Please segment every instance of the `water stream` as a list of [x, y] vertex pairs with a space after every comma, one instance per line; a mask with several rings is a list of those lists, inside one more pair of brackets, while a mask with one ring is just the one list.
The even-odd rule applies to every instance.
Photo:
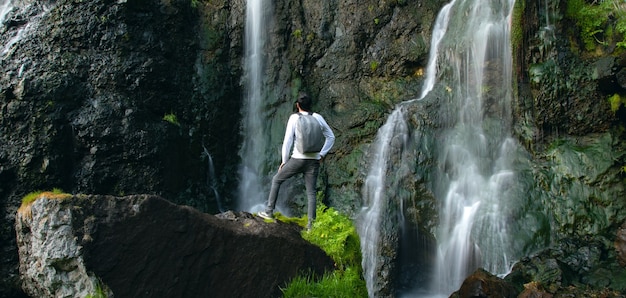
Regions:
[[238, 209], [253, 212], [260, 211], [265, 200], [263, 195], [267, 193], [262, 180], [264, 176], [264, 159], [259, 157], [264, 155], [266, 146], [263, 113], [263, 94], [264, 56], [263, 52], [266, 36], [266, 24], [265, 15], [271, 3], [261, 0], [247, 0], [246, 5], [245, 48], [245, 58], [244, 69], [246, 85], [246, 98], [242, 109], [243, 119], [242, 131], [245, 137], [239, 153], [242, 161], [239, 172], [240, 181], [239, 186], [239, 204]]
[[[453, 115], [446, 122], [447, 129], [438, 132], [438, 146], [431, 154], [438, 164], [432, 190], [439, 204], [439, 224], [434, 234], [437, 240], [436, 259], [431, 270], [431, 281], [428, 286], [418, 285], [404, 295], [409, 296], [447, 297], [459, 288], [463, 280], [477, 268], [482, 267], [495, 274], [508, 272], [511, 261], [506, 217], [507, 191], [515, 181], [515, 173], [511, 169], [512, 155], [517, 145], [510, 136], [511, 64], [510, 28], [513, 0], [454, 0], [441, 9], [433, 29], [430, 58], [420, 100], [425, 98], [436, 84], [443, 84], [452, 99], [443, 105], [442, 115]], [[387, 201], [397, 199], [391, 190], [386, 190], [385, 186], [391, 184], [384, 179], [393, 179], [399, 165], [389, 164], [393, 161], [403, 163], [410, 162], [398, 157], [391, 158], [390, 151], [401, 151], [411, 143], [398, 146], [398, 139], [408, 140], [406, 106], [416, 100], [400, 103], [379, 131], [371, 150], [372, 161], [363, 189], [364, 208], [359, 225], [363, 256], [363, 266], [370, 296], [375, 295], [381, 257], [377, 246], [381, 237], [381, 224], [390, 213], [384, 209], [391, 205]]]
[[[370, 297], [376, 291], [375, 282], [378, 271], [380, 234], [381, 219], [385, 213], [385, 186], [389, 171], [389, 161], [394, 140], [400, 141], [402, 147], [406, 145], [408, 130], [405, 115], [404, 106], [413, 100], [398, 105], [378, 132], [375, 140], [371, 148], [372, 161], [363, 188], [363, 198], [365, 207], [362, 211], [357, 225], [361, 239], [362, 253], [362, 265]], [[433, 30], [429, 61], [424, 85], [422, 89], [422, 95], [417, 100], [423, 99], [433, 88], [437, 72], [438, 50], [440, 42], [446, 31], [449, 18], [449, 9], [452, 4], [446, 4], [438, 16]]]
[[218, 180], [216, 175], [214, 166], [213, 159], [207, 148], [203, 145], [203, 154], [207, 157], [208, 165], [207, 182], [207, 186], [212, 190], [216, 200], [218, 209], [221, 212], [225, 212], [226, 210], [223, 205], [220, 195], [218, 191]]

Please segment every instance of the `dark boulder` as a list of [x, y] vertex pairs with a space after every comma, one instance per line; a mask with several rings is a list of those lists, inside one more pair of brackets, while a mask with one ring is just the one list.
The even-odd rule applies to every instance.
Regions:
[[451, 297], [461, 298], [478, 297], [517, 297], [518, 292], [513, 285], [508, 282], [503, 280], [479, 267], [472, 275], [471, 275], [465, 279], [459, 290], [451, 295]]
[[16, 226], [20, 256], [20, 270], [25, 292], [34, 297], [54, 296], [71, 293], [84, 295], [94, 291], [94, 280], [99, 279], [105, 289], [118, 297], [279, 297], [281, 288], [300, 272], [313, 272], [320, 274], [333, 268], [333, 262], [321, 249], [302, 239], [299, 226], [280, 222], [269, 223], [248, 213], [230, 213], [219, 216], [202, 213], [191, 207], [175, 205], [159, 197], [146, 195], [123, 197], [101, 196], [75, 196], [66, 200], [39, 199], [31, 206], [30, 213], [18, 212]]

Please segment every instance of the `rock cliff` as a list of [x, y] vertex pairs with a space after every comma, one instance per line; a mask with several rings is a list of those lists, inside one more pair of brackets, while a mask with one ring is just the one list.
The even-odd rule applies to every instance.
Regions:
[[200, 212], [187, 206], [178, 206], [156, 196], [136, 196], [122, 197], [81, 195], [63, 199], [41, 198], [17, 214], [16, 228], [23, 288], [32, 297], [83, 297], [95, 293], [98, 286], [103, 292], [121, 297], [280, 297], [280, 287], [301, 272], [308, 271], [320, 274], [333, 268], [333, 261], [318, 247], [300, 238], [300, 227], [280, 222], [267, 223], [246, 213], [224, 213], [218, 217]]
[[[220, 197], [225, 210], [235, 206], [239, 155], [243, 80], [245, 1], [205, 0], [12, 0], [0, 8], [0, 158], [0, 242], [3, 250], [0, 263], [0, 297], [20, 296], [14, 221], [21, 197], [34, 190], [60, 187], [66, 192], [110, 195], [151, 194], [210, 213], [218, 213]], [[516, 161], [519, 179], [532, 190], [510, 213], [518, 228], [511, 231], [516, 245], [530, 254], [572, 237], [610, 243], [626, 218], [624, 176], [625, 150], [623, 130], [626, 108], [619, 100], [614, 112], [607, 98], [626, 91], [626, 57], [613, 44], [601, 45], [595, 53], [583, 51], [575, 22], [565, 16], [567, 1], [551, 0], [543, 2], [517, 1], [513, 26], [514, 56], [513, 135], [525, 147], [524, 160]], [[342, 1], [273, 1], [267, 44], [264, 89], [267, 149], [259, 158], [271, 169], [279, 163], [276, 151], [281, 141], [295, 90], [306, 90], [316, 99], [315, 109], [323, 114], [337, 135], [336, 145], [321, 170], [320, 183], [327, 204], [355, 216], [362, 206], [361, 191], [370, 160], [369, 147], [395, 103], [418, 97], [427, 61], [432, 27], [443, 0], [392, 1]], [[405, 266], [413, 271], [432, 260], [433, 231], [437, 223], [437, 203], [430, 189], [433, 169], [440, 166], [430, 153], [445, 115], [440, 114], [447, 86], [435, 86], [431, 98], [411, 107], [410, 128], [420, 140], [410, 163], [401, 164], [405, 180], [393, 182], [393, 190], [402, 190], [412, 231], [427, 240], [400, 239], [398, 226], [385, 224], [388, 239], [384, 247], [388, 266], [402, 253], [418, 260]], [[294, 201], [289, 207], [297, 212], [306, 204], [296, 181], [293, 192], [282, 192]], [[393, 281], [400, 273], [390, 265], [384, 290], [392, 292]], [[487, 110], [499, 95], [486, 90]], [[417, 253], [402, 250], [403, 245], [427, 248]], [[610, 255], [605, 244], [600, 255]], [[487, 81], [500, 80], [494, 74]]]
[[[21, 197], [34, 190], [60, 188], [69, 193], [105, 194], [119, 196], [142, 193], [160, 195], [174, 202], [191, 206], [210, 213], [218, 212], [218, 193], [226, 210], [235, 207], [240, 129], [243, 89], [242, 68], [244, 45], [245, 1], [71, 0], [14, 0], [5, 2], [0, 17], [0, 41], [2, 45], [0, 88], [0, 202], [4, 213], [0, 238], [5, 252], [2, 256], [0, 296], [16, 296], [17, 258], [13, 222]], [[273, 3], [271, 31], [268, 40], [266, 84], [273, 87], [265, 92], [268, 141], [267, 156], [256, 156], [269, 165], [278, 162], [274, 148], [281, 143], [285, 117], [291, 110], [293, 89], [306, 89], [316, 98], [316, 109], [324, 114], [337, 135], [337, 145], [327, 160], [330, 166], [323, 169], [321, 179], [327, 203], [345, 212], [354, 213], [361, 205], [358, 188], [361, 182], [362, 156], [389, 108], [395, 103], [416, 94], [421, 80], [420, 69], [426, 61], [432, 23], [442, 1], [390, 2], [367, 1], [305, 2], [279, 1]], [[303, 194], [284, 191], [295, 199], [294, 211], [305, 205]]]

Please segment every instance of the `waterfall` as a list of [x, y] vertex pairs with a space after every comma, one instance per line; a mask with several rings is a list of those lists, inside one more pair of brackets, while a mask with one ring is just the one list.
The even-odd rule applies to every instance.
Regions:
[[[416, 285], [412, 296], [446, 297], [459, 288], [465, 278], [480, 266], [496, 274], [507, 273], [511, 260], [506, 218], [507, 191], [515, 181], [515, 174], [511, 169], [512, 155], [518, 145], [510, 136], [510, 115], [512, 63], [511, 59], [510, 28], [514, 0], [454, 0], [442, 8], [434, 26], [425, 81], [419, 101], [427, 96], [439, 79], [449, 94], [451, 101], [441, 105], [446, 109], [442, 115], [453, 115], [445, 124], [447, 128], [440, 132], [438, 149], [431, 153], [440, 167], [436, 172], [432, 190], [439, 202], [439, 223], [435, 235], [437, 242], [437, 254], [429, 286]], [[397, 198], [392, 190], [385, 190], [389, 179], [394, 179], [396, 165], [390, 163], [410, 163], [391, 154], [397, 146], [395, 139], [409, 140], [404, 107], [416, 100], [409, 100], [398, 105], [379, 132], [371, 149], [372, 160], [363, 189], [364, 210], [360, 213], [359, 230], [362, 247], [364, 273], [370, 297], [376, 295], [377, 274], [380, 270], [380, 240], [384, 217], [394, 213], [384, 209], [392, 205], [388, 202]], [[403, 216], [392, 217], [402, 220]]]
[[223, 206], [218, 190], [217, 183], [217, 179], [214, 166], [212, 157], [207, 148], [203, 145], [203, 153], [207, 156], [208, 162], [207, 185], [213, 192], [215, 197], [219, 212], [223, 212], [227, 211], [223, 208]]
[[452, 36], [454, 41], [447, 46], [446, 56], [451, 66], [451, 77], [448, 83], [452, 86], [453, 108], [458, 111], [454, 126], [445, 133], [442, 154], [438, 156], [439, 164], [444, 165], [439, 181], [437, 193], [445, 193], [440, 214], [439, 230], [436, 235], [439, 245], [431, 289], [435, 293], [448, 295], [459, 288], [463, 280], [477, 268], [482, 267], [493, 273], [507, 273], [510, 265], [510, 251], [506, 220], [507, 191], [514, 182], [515, 175], [511, 168], [511, 157], [517, 143], [510, 137], [511, 115], [511, 80], [512, 70], [510, 36], [511, 15], [514, 1], [507, 1], [461, 0], [455, 10], [458, 16], [455, 21], [464, 30], [454, 30], [458, 35]]
[[[403, 146], [407, 139], [408, 130], [403, 108], [406, 104], [415, 100], [411, 100], [398, 105], [378, 132], [375, 140], [370, 150], [372, 161], [363, 188], [364, 208], [361, 212], [357, 225], [361, 239], [362, 265], [369, 295], [372, 297], [375, 293], [375, 283], [379, 259], [378, 253], [379, 249], [380, 233], [379, 229], [381, 218], [385, 212], [384, 195], [386, 180], [388, 173], [388, 162], [390, 158], [393, 140], [398, 136], [402, 136], [400, 140]], [[449, 9], [452, 4], [446, 4], [438, 16], [434, 27], [429, 59], [424, 86], [422, 88], [422, 96], [416, 100], [422, 100], [433, 88], [437, 71], [437, 56], [439, 44], [446, 31], [449, 18]]]
[[8, 13], [12, 10], [12, 0], [0, 0], [0, 28], [4, 27], [4, 22]]
[[264, 195], [268, 192], [263, 188], [264, 164], [264, 153], [266, 148], [263, 113], [263, 92], [264, 55], [263, 50], [265, 42], [265, 32], [266, 28], [265, 15], [268, 8], [264, 0], [247, 0], [246, 5], [245, 48], [245, 58], [244, 69], [246, 84], [246, 96], [243, 108], [243, 122], [242, 127], [244, 140], [239, 153], [242, 161], [239, 171], [240, 182], [239, 187], [239, 210], [245, 210], [253, 212], [261, 209], [265, 200]]
[[363, 189], [364, 197], [366, 209], [362, 211], [361, 218], [358, 224], [359, 234], [361, 240], [362, 260], [362, 265], [364, 272], [364, 276], [368, 289], [368, 293], [372, 296], [376, 290], [374, 286], [374, 281], [378, 272], [378, 245], [381, 237], [379, 228], [381, 219], [385, 213], [384, 194], [388, 165], [395, 138], [402, 146], [406, 141], [408, 130], [402, 109], [398, 107], [390, 116], [385, 124], [379, 130], [374, 144], [372, 150], [372, 162]]

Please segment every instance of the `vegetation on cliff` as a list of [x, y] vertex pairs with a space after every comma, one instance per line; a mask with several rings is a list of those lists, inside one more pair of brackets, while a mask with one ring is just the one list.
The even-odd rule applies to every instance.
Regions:
[[[323, 249], [335, 262], [336, 270], [318, 278], [310, 274], [304, 274], [294, 279], [283, 291], [284, 297], [367, 297], [366, 284], [362, 277], [360, 242], [354, 225], [351, 219], [332, 208], [328, 208], [322, 204], [318, 204], [317, 211], [317, 217], [310, 231], [303, 230], [302, 234], [303, 238]], [[300, 222], [305, 223], [307, 219], [303, 218]]]
[[626, 49], [626, 4], [622, 1], [614, 0], [596, 1], [590, 2], [583, 0], [568, 0], [566, 15], [574, 20], [580, 31], [580, 36], [586, 51], [593, 51], [599, 45], [609, 45], [614, 44], [619, 48]]
[[32, 217], [30, 208], [35, 201], [41, 198], [54, 199], [60, 200], [69, 198], [73, 195], [65, 193], [59, 188], [55, 188], [50, 191], [37, 191], [31, 192], [26, 195], [22, 198], [22, 203], [17, 212], [21, 214], [28, 219]]

